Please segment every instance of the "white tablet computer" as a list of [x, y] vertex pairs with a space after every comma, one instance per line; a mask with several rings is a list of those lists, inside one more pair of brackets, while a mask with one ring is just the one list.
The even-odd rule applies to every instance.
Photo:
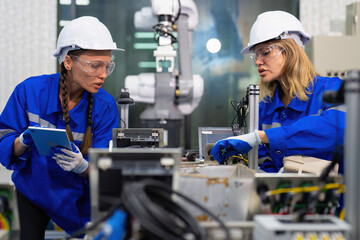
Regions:
[[40, 127], [34, 127], [30, 126], [28, 128], [32, 137], [36, 147], [40, 155], [49, 156], [49, 152], [51, 148], [56, 147], [62, 147], [66, 148], [71, 149], [71, 145], [65, 129], [44, 128]]

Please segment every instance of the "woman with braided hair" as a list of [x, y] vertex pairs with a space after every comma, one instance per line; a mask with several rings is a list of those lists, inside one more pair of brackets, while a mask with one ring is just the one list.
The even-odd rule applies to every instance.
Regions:
[[[112, 51], [123, 50], [117, 48], [108, 29], [97, 19], [93, 17], [81, 17], [69, 22], [62, 30], [59, 35], [57, 46], [54, 56], [58, 58], [60, 64], [60, 73], [31, 77], [22, 82], [16, 87], [0, 117], [0, 146], [1, 164], [13, 171], [12, 179], [16, 187], [20, 221], [20, 239], [44, 239], [45, 229], [51, 219], [66, 232], [71, 233], [83, 227], [90, 219], [90, 204], [88, 170], [89, 172], [88, 148], [107, 148], [112, 137], [112, 129], [118, 127], [119, 121], [119, 115], [116, 103], [113, 97], [101, 88], [105, 80], [113, 71], [115, 63], [111, 61]], [[50, 128], [66, 129], [68, 135], [71, 141], [72, 150], [57, 147], [52, 149], [50, 156], [44, 156], [40, 155], [34, 144], [28, 129], [29, 126], [38, 126]]]

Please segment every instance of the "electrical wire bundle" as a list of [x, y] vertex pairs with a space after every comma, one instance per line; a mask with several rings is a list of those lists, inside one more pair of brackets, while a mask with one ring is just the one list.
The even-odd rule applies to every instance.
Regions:
[[[329, 182], [324, 184], [314, 185], [310, 182], [304, 182], [298, 187], [292, 187], [290, 182], [281, 182], [277, 189], [269, 190], [265, 184], [261, 184], [257, 187], [257, 191], [261, 199], [263, 206], [263, 211], [268, 214], [295, 214], [295, 221], [302, 221], [305, 215], [310, 214], [323, 214], [340, 215], [342, 213], [336, 214], [337, 201], [338, 195], [344, 192], [344, 185], [342, 184]], [[299, 200], [295, 202], [295, 195], [302, 194]], [[323, 193], [323, 197], [318, 196]]]
[[230, 233], [224, 223], [213, 214], [197, 203], [180, 193], [171, 189], [171, 187], [162, 182], [151, 179], [145, 179], [139, 182], [128, 183], [124, 187], [122, 195], [123, 204], [132, 216], [139, 220], [143, 228], [158, 238], [155, 239], [170, 239], [174, 240], [187, 239], [207, 239], [206, 233], [197, 220], [186, 210], [173, 200], [172, 195], [174, 194], [190, 203], [203, 211], [220, 224], [221, 228], [226, 232], [226, 239], [230, 239]]
[[[336, 148], [332, 157], [331, 163], [324, 169], [319, 178], [320, 181], [318, 190], [317, 191], [312, 197], [309, 204], [307, 208], [302, 211], [299, 211], [297, 217], [299, 221], [302, 221], [307, 213], [312, 211], [316, 208], [316, 204], [318, 201], [319, 197], [322, 192], [322, 189], [326, 186], [326, 182], [330, 172], [334, 168], [336, 164], [340, 163], [343, 157], [343, 153], [342, 146]], [[344, 209], [341, 209], [340, 216], [342, 218], [343, 214]], [[343, 191], [344, 187], [343, 185], [342, 189]]]
[[240, 101], [231, 100], [231, 105], [235, 111], [236, 114], [232, 121], [231, 127], [232, 126], [233, 135], [236, 136], [242, 134], [241, 131], [241, 129], [243, 129], [248, 126], [247, 125], [246, 119], [248, 114], [248, 107], [247, 100], [248, 99], [244, 98]]

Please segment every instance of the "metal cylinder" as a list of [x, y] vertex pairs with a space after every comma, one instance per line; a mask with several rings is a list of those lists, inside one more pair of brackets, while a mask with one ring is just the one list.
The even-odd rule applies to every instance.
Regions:
[[[249, 109], [249, 132], [252, 132], [258, 129], [259, 121], [259, 86], [254, 84], [250, 84], [247, 89], [248, 93]], [[250, 169], [258, 170], [258, 146], [254, 146], [254, 147], [248, 154], [248, 165]]]
[[134, 101], [130, 96], [129, 90], [126, 88], [122, 88], [121, 91], [120, 95], [117, 99], [117, 103], [120, 104], [120, 127], [123, 128], [127, 128], [129, 127], [128, 122], [129, 124], [129, 105], [133, 105], [134, 103]]
[[129, 105], [127, 104], [121, 104], [120, 111], [121, 120], [120, 125], [121, 128], [128, 128], [129, 112]]

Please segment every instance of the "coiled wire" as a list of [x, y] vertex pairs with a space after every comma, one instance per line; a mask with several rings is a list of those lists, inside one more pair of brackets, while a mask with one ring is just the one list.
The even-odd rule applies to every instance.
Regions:
[[221, 228], [226, 232], [226, 239], [230, 239], [230, 234], [228, 229], [223, 222], [208, 210], [179, 192], [172, 190], [172, 188], [165, 183], [152, 179], [145, 179], [141, 181], [125, 184], [121, 197], [125, 208], [136, 218], [140, 221], [142, 226], [147, 230], [162, 239], [175, 239], [173, 240], [189, 239], [189, 235], [193, 239], [203, 240], [207, 239], [206, 231], [202, 228], [197, 220], [187, 211], [172, 199], [173, 194], [177, 195], [201, 210], [220, 224]]

